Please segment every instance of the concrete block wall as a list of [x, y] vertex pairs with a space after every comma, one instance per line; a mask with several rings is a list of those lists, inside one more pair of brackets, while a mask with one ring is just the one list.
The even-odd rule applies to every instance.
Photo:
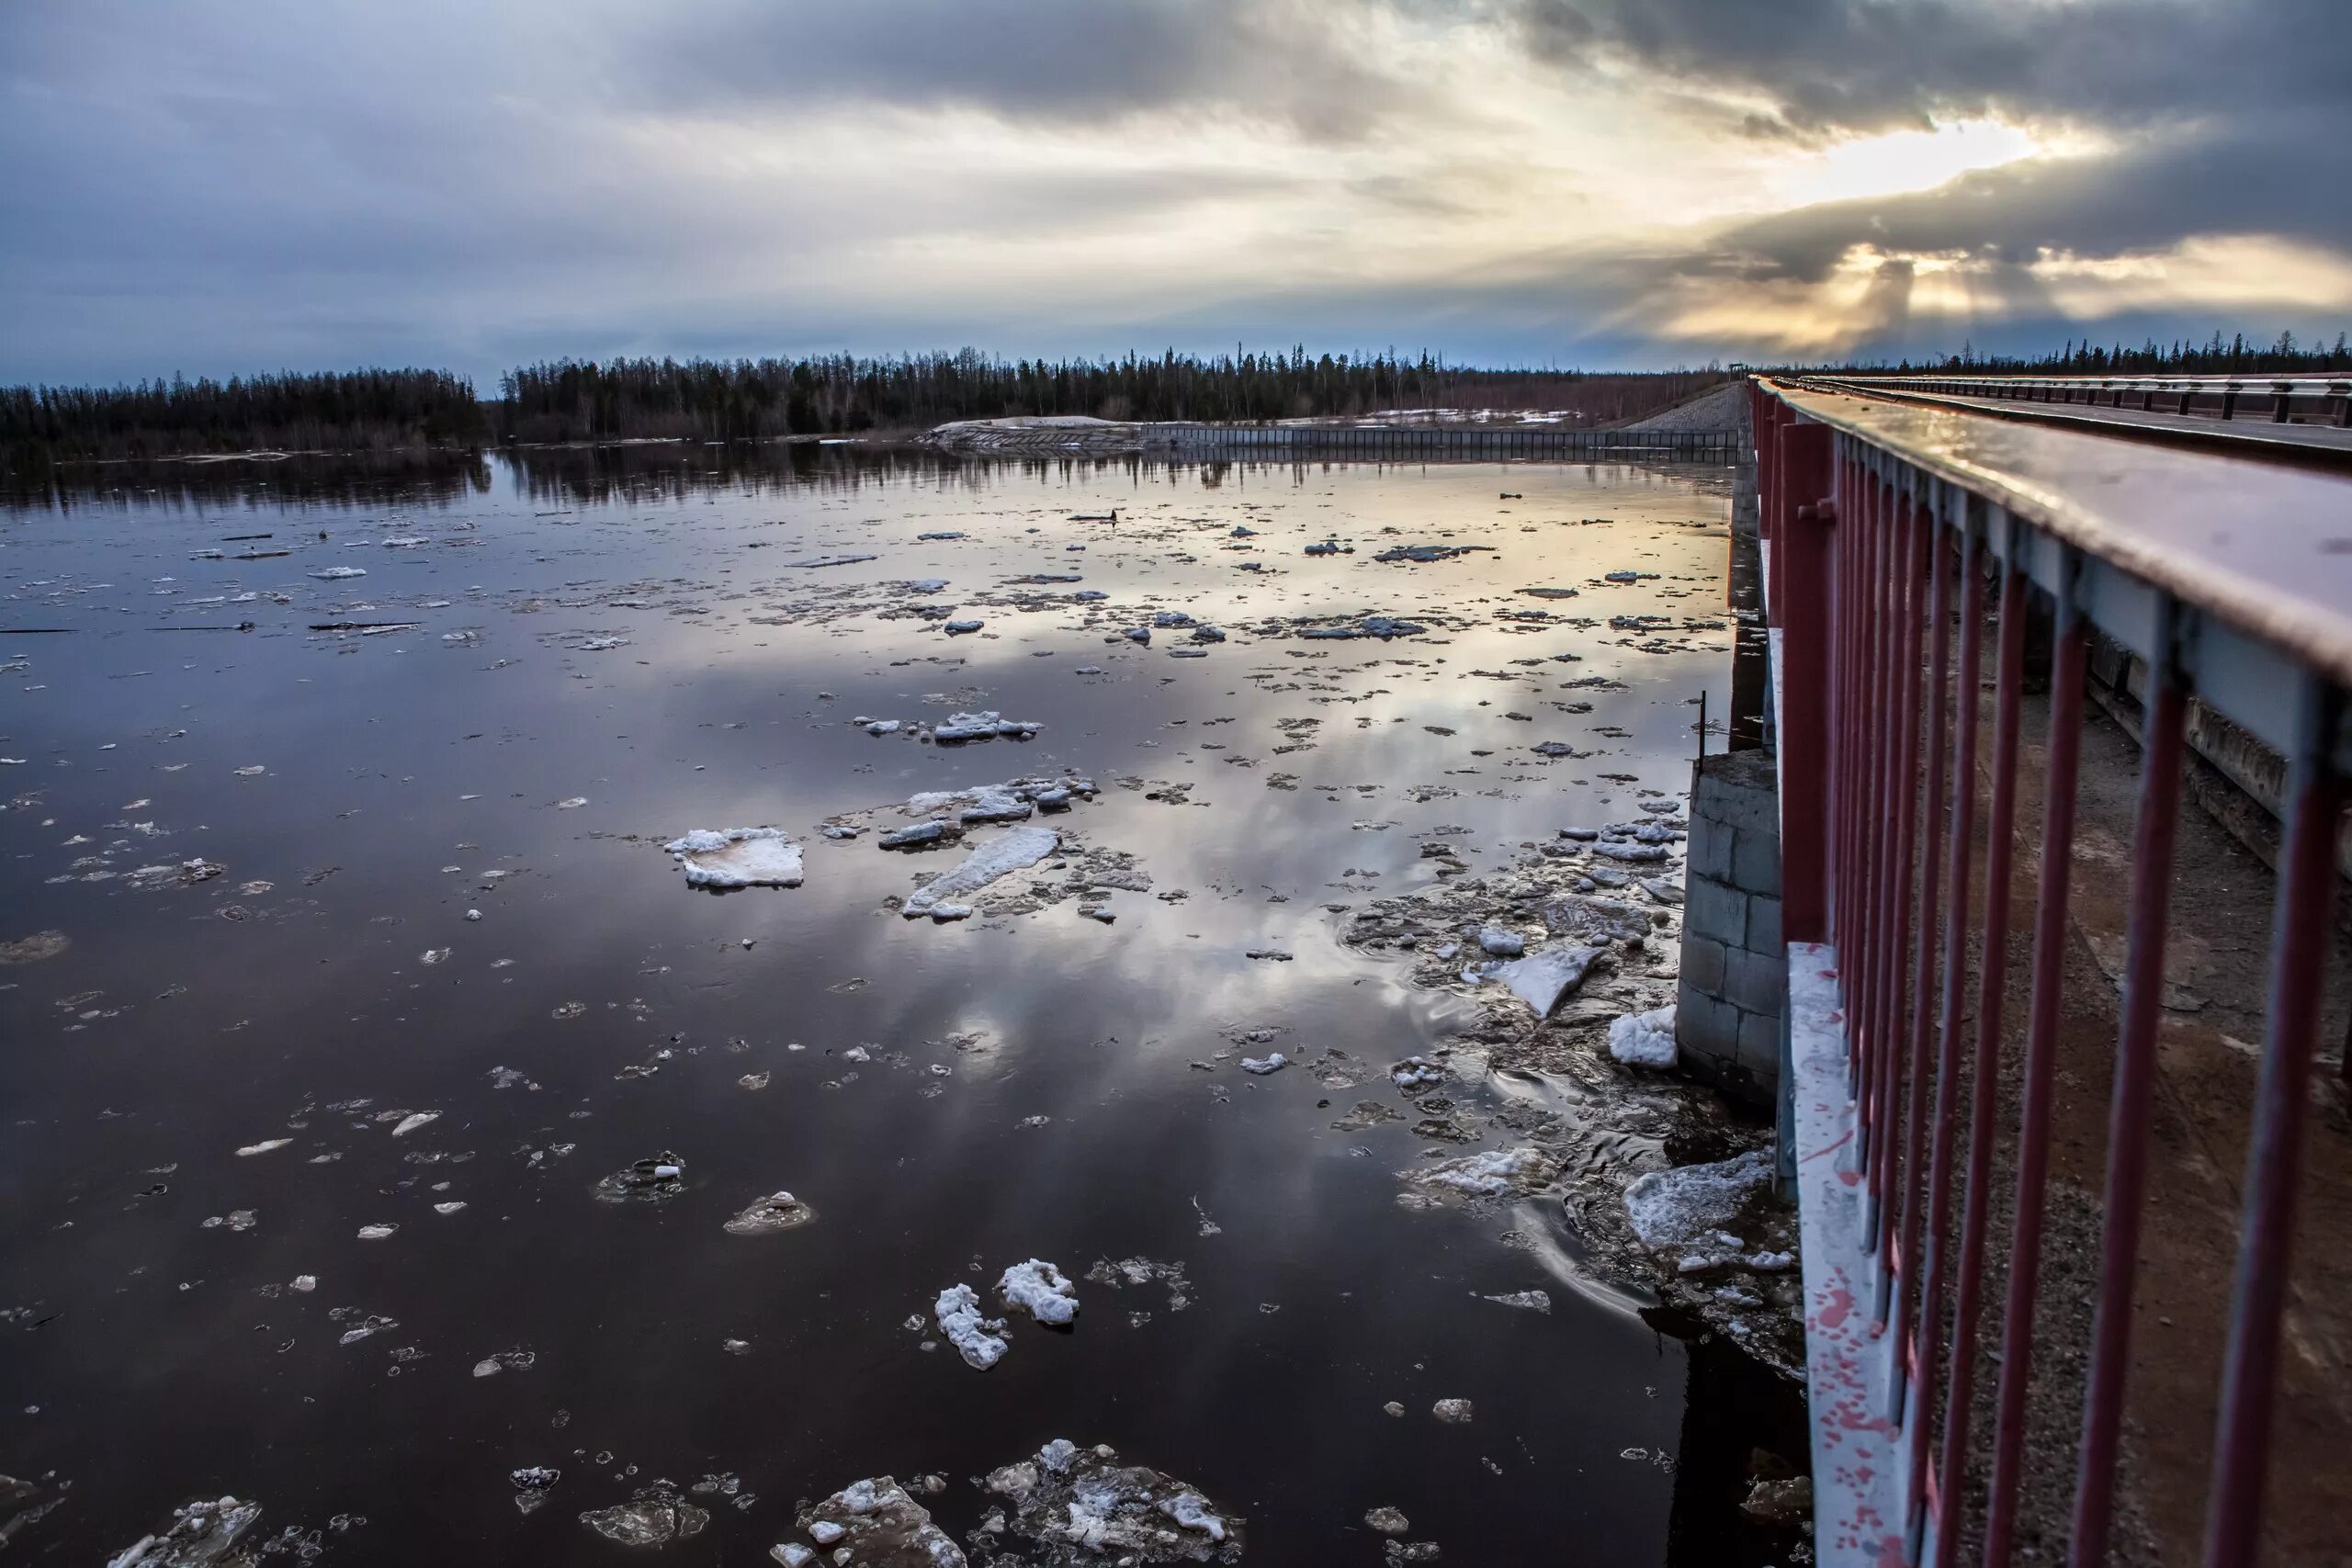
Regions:
[[1776, 1097], [1780, 1066], [1780, 1021], [1785, 1004], [1786, 957], [1781, 940], [1780, 840], [1775, 760], [1770, 750], [1750, 750], [1707, 756], [1696, 762], [1690, 805], [1677, 1032], [1684, 1069], [1745, 1099], [1770, 1105]]

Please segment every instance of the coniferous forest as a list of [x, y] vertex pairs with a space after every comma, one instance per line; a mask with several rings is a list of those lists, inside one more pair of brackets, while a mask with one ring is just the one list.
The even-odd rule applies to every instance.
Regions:
[[[254, 451], [361, 451], [474, 446], [493, 441], [733, 440], [919, 430], [953, 420], [1071, 415], [1125, 420], [1263, 421], [1439, 410], [1547, 410], [1596, 429], [1640, 418], [1681, 401], [1724, 378], [1724, 369], [1625, 372], [1462, 367], [1430, 356], [1308, 355], [1303, 347], [1282, 353], [1063, 360], [1002, 359], [973, 350], [889, 357], [559, 360], [520, 367], [503, 375], [496, 399], [481, 399], [468, 379], [441, 369], [384, 369], [152, 381], [110, 388], [0, 387], [0, 459], [11, 465]], [[2040, 356], [1981, 355], [1967, 348], [1940, 359], [1769, 367], [1894, 371], [1917, 373], [2195, 374], [2352, 370], [2346, 337], [2305, 348], [2289, 333], [2264, 345], [2216, 333], [2206, 343], [2075, 344]]]

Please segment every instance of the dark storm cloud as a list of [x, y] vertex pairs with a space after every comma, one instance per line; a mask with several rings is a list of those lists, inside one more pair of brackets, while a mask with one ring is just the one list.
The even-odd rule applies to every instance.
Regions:
[[1387, 7], [1372, 0], [880, 0], [794, 6], [757, 0], [717, 0], [650, 17], [626, 52], [636, 82], [666, 104], [690, 106], [729, 100], [794, 109], [849, 101], [912, 108], [963, 107], [1012, 120], [1078, 124], [1114, 122], [1156, 113], [1272, 121], [1317, 138], [1358, 136], [1396, 108], [1411, 86], [1374, 71], [1350, 43], [1353, 28]]
[[1562, 64], [1618, 63], [1704, 87], [1736, 89], [1773, 105], [1777, 129], [1800, 133], [1883, 130], [1943, 118], [1985, 116], [2069, 120], [2123, 130], [2202, 115], [2343, 107], [2352, 60], [2352, 6], [2340, 0], [1507, 0], [1526, 39], [1538, 55]]

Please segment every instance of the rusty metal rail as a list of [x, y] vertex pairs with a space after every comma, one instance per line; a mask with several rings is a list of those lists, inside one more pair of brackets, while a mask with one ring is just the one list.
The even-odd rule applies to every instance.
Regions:
[[[1787, 1062], [1804, 1256], [1819, 1551], [1824, 1562], [1955, 1564], [2008, 1565], [2017, 1539], [2050, 1145], [2086, 654], [2095, 629], [2146, 660], [2150, 677], [2105, 1185], [2105, 1231], [2067, 1553], [2083, 1568], [2107, 1562], [2149, 1149], [2186, 703], [2192, 693], [2282, 752], [2291, 773], [2269, 959], [2269, 991], [2202, 1555], [2210, 1568], [2252, 1564], [2260, 1533], [2296, 1194], [2335, 885], [2334, 849], [2351, 772], [2352, 479], [2146, 446], [1804, 383], [1758, 379], [1751, 387], [1778, 721], [1789, 991]], [[1996, 1179], [1998, 1104], [2029, 615], [2042, 606], [2054, 630], [2030, 975], [2010, 1181]], [[1996, 606], [1983, 907], [1971, 897], [1983, 742], [1978, 693], [1989, 600]], [[1972, 1432], [1980, 1363], [1998, 1368], [1990, 1434]], [[1988, 1258], [1992, 1215], [2005, 1199], [2011, 1212], [2009, 1257]], [[1986, 1297], [2006, 1290], [2000, 1346], [1983, 1342]], [[1962, 1517], [1973, 1480], [1984, 1483], [1983, 1510]], [[1987, 1436], [1991, 1464], [1972, 1477], [1973, 1455]]]
[[2063, 377], [2030, 376], [1857, 376], [1823, 378], [1820, 384], [2029, 402], [2206, 416], [2222, 420], [2255, 418], [2283, 423], [2296, 419], [2352, 428], [2352, 373], [2282, 375]]

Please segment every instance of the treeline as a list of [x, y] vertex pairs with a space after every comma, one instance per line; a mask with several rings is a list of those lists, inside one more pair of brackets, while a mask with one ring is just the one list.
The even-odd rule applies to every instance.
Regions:
[[[1940, 359], [1872, 366], [1866, 368], [1918, 374], [2166, 375], [2318, 374], [2352, 370], [2352, 336], [2340, 331], [2331, 344], [2321, 340], [2305, 346], [2289, 331], [2268, 343], [2249, 343], [2242, 333], [2225, 337], [2218, 329], [2207, 341], [2176, 340], [2166, 344], [2150, 337], [2137, 347], [2070, 340], [2063, 349], [2038, 356], [1979, 355], [1969, 345]], [[1862, 365], [1847, 365], [1836, 368], [1862, 370]]]
[[921, 429], [955, 420], [1080, 415], [1119, 421], [1248, 421], [1361, 415], [1396, 410], [1506, 408], [1567, 412], [1593, 423], [1636, 417], [1673, 403], [1721, 378], [1721, 371], [1592, 374], [1578, 371], [1478, 369], [1450, 366], [1430, 355], [1309, 355], [1303, 349], [1206, 358], [1169, 352], [1157, 358], [1003, 360], [971, 350], [892, 358], [629, 359], [545, 362], [502, 377], [498, 418], [501, 435], [529, 442], [677, 437], [725, 440]]
[[470, 382], [443, 370], [368, 369], [342, 373], [259, 375], [220, 381], [175, 378], [111, 388], [15, 387], [0, 389], [0, 452], [56, 459], [130, 458], [264, 449], [347, 451], [476, 443], [490, 430]]

